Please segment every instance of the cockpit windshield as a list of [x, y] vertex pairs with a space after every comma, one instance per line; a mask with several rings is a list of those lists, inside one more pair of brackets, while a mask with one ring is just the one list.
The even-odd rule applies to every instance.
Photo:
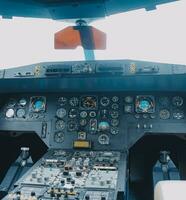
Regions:
[[[183, 0], [158, 6], [156, 10], [148, 11], [148, 12], [143, 9], [128, 12], [111, 16], [91, 22], [90, 24], [107, 34], [107, 46], [106, 50], [95, 50], [95, 60], [127, 59], [146, 60], [167, 63], [186, 64], [185, 50], [186, 46], [186, 41], [185, 37], [186, 33], [185, 21], [186, 17], [186, 1]], [[54, 21], [56, 20], [14, 17], [13, 19], [4, 19], [0, 18], [0, 67], [3, 68], [15, 67], [40, 62], [59, 61], [84, 60], [84, 52], [81, 46], [74, 50], [54, 50], [54, 34], [58, 31], [70, 25], [75, 25], [71, 22], [63, 21]]]

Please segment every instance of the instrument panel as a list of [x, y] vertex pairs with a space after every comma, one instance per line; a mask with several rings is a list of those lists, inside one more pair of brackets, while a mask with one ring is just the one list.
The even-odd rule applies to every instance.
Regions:
[[146, 133], [159, 131], [160, 132], [171, 133], [172, 129], [166, 128], [159, 129], [159, 125], [165, 125], [174, 122], [173, 124], [177, 125], [182, 127], [181, 133], [185, 130], [185, 97], [179, 94], [171, 95], [165, 93], [161, 94], [147, 94], [125, 93], [89, 93], [85, 94], [79, 93], [65, 93], [61, 94], [44, 94], [40, 95], [36, 94], [32, 95], [12, 95], [4, 99], [4, 103], [1, 108], [1, 123], [4, 123], [4, 129], [8, 129], [8, 122], [14, 122], [14, 126], [19, 130], [18, 126], [22, 124], [34, 127], [41, 126], [36, 132], [37, 132], [47, 145], [54, 148], [60, 148], [62, 147], [66, 149], [75, 148], [94, 148], [103, 149], [112, 148], [117, 150], [127, 148], [131, 132], [138, 134], [137, 132]]

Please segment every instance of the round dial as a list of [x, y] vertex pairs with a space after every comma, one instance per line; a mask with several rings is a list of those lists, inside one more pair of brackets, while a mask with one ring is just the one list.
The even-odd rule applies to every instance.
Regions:
[[41, 97], [33, 97], [31, 100], [31, 107], [33, 112], [38, 112], [45, 111], [45, 105], [46, 107], [45, 98]]
[[81, 111], [80, 114], [81, 119], [82, 118], [86, 118], [88, 114], [86, 111]]
[[113, 103], [115, 104], [112, 104], [111, 108], [114, 110], [115, 110], [119, 109], [119, 105], [117, 103]]
[[97, 107], [97, 98], [94, 96], [85, 96], [81, 98], [81, 108], [82, 108], [86, 110], [91, 110], [91, 109], [95, 110]]
[[63, 130], [65, 127], [65, 122], [63, 120], [59, 120], [57, 121], [56, 122], [56, 130]]
[[183, 98], [179, 96], [174, 96], [176, 97], [173, 97], [172, 101], [173, 105], [177, 107], [181, 107], [183, 104]]
[[76, 131], [78, 127], [77, 123], [74, 121], [69, 121], [68, 124], [68, 130], [71, 131]]
[[14, 109], [10, 108], [8, 110], [7, 108], [6, 114], [5, 114], [7, 118], [11, 118], [14, 117], [14, 113], [15, 113]]
[[76, 118], [78, 114], [78, 111], [75, 109], [71, 109], [69, 112], [69, 117], [72, 118]]
[[124, 100], [125, 100], [126, 103], [133, 103], [133, 97], [129, 96], [126, 96]]
[[178, 119], [179, 120], [184, 118], [184, 112], [179, 110], [177, 110], [173, 112], [173, 117], [174, 119]]
[[115, 127], [119, 125], [119, 120], [117, 119], [112, 119], [111, 121], [111, 125]]
[[160, 97], [159, 100], [160, 105], [164, 107], [168, 107], [170, 105], [170, 101], [168, 97]]
[[164, 110], [160, 110], [159, 116], [161, 117], [159, 118], [165, 120], [170, 118], [170, 111], [166, 109], [162, 109]]
[[79, 99], [77, 97], [73, 97], [69, 100], [69, 104], [73, 107], [75, 107], [79, 105]]
[[67, 102], [67, 98], [65, 97], [59, 97], [58, 101], [61, 106], [65, 105]]
[[113, 102], [115, 103], [119, 101], [119, 97], [117, 96], [113, 96], [112, 99]]
[[11, 107], [15, 106], [16, 104], [16, 100], [14, 99], [10, 99], [8, 103], [8, 106]]
[[117, 111], [112, 110], [111, 112], [110, 110], [110, 113], [111, 117], [115, 119], [119, 117], [119, 112]]
[[56, 115], [57, 117], [61, 119], [65, 117], [67, 113], [65, 109], [63, 108], [59, 108], [58, 110], [57, 108]]
[[155, 107], [154, 98], [151, 96], [138, 96], [137, 95], [135, 104], [136, 108], [136, 112], [139, 113], [154, 113], [155, 109]]
[[26, 99], [23, 98], [19, 100], [19, 105], [24, 106], [28, 103], [27, 102]]
[[119, 133], [119, 129], [116, 127], [112, 127], [110, 131], [111, 133], [111, 134], [115, 135]]
[[100, 100], [100, 104], [105, 107], [109, 105], [110, 101], [111, 100], [107, 97], [102, 97]]
[[64, 136], [63, 132], [56, 132], [54, 135], [54, 141], [57, 143], [62, 143], [64, 140]]
[[98, 142], [102, 145], [108, 145], [109, 143], [109, 136], [105, 134], [101, 134], [98, 138]]
[[16, 114], [18, 118], [24, 118], [26, 113], [24, 109], [21, 108], [17, 110]]

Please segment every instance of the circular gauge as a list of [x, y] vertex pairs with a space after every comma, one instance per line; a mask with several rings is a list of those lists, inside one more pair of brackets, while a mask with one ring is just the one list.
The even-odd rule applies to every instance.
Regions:
[[177, 110], [173, 112], [173, 117], [174, 119], [178, 119], [179, 120], [184, 118], [184, 112], [179, 110]]
[[137, 95], [135, 104], [136, 108], [136, 112], [139, 113], [154, 113], [155, 109], [155, 105], [154, 98], [151, 96], [138, 96]]
[[80, 117], [82, 118], [86, 118], [88, 114], [86, 111], [82, 111], [81, 113], [80, 111]]
[[126, 103], [133, 103], [133, 97], [129, 96], [126, 96], [124, 100], [125, 100]]
[[69, 112], [69, 117], [72, 118], [76, 118], [78, 114], [78, 111], [75, 109], [71, 109]]
[[93, 109], [94, 111], [97, 107], [97, 97], [93, 96], [85, 96], [81, 97], [81, 108], [87, 110], [92, 110]]
[[58, 103], [62, 106], [66, 104], [67, 102], [67, 98], [65, 97], [59, 97], [58, 99]]
[[56, 115], [57, 117], [61, 119], [65, 117], [67, 113], [65, 109], [63, 108], [59, 108], [58, 110], [57, 108]]
[[69, 100], [69, 104], [73, 107], [75, 107], [79, 105], [79, 99], [77, 97], [73, 97]]
[[164, 107], [168, 107], [170, 105], [170, 101], [168, 97], [160, 97], [159, 100], [160, 105]]
[[19, 100], [19, 105], [23, 106], [23, 107], [27, 104], [27, 100], [23, 98]]
[[14, 113], [15, 113], [14, 109], [10, 108], [8, 110], [7, 108], [6, 114], [5, 114], [7, 118], [13, 118], [14, 117]]
[[160, 118], [161, 119], [165, 120], [170, 118], [170, 111], [166, 109], [162, 109], [164, 110], [160, 110], [159, 114]]
[[105, 134], [101, 134], [98, 138], [98, 142], [102, 145], [108, 145], [109, 143], [109, 136]]
[[174, 98], [173, 96], [172, 103], [173, 105], [177, 107], [181, 107], [183, 104], [183, 98], [179, 96], [175, 96]]
[[45, 104], [46, 101], [44, 97], [33, 97], [31, 100], [32, 111], [34, 112], [38, 112], [45, 111], [46, 102]]
[[103, 121], [98, 124], [99, 131], [108, 131], [110, 127], [109, 123], [105, 121]]
[[113, 96], [112, 99], [113, 102], [115, 103], [119, 101], [119, 97], [117, 96]]
[[54, 141], [57, 143], [62, 143], [64, 140], [64, 136], [63, 132], [58, 132], [54, 133]]
[[117, 111], [112, 110], [111, 112], [110, 110], [110, 114], [113, 119], [115, 119], [119, 117], [119, 112]]
[[119, 109], [119, 105], [117, 103], [113, 103], [115, 104], [112, 104], [111, 108], [114, 110], [118, 110]]
[[68, 130], [71, 131], [76, 131], [78, 127], [77, 123], [74, 121], [69, 121], [68, 124]]
[[119, 125], [119, 120], [117, 119], [112, 119], [111, 121], [111, 125], [115, 127]]
[[125, 105], [124, 108], [124, 112], [127, 113], [133, 113], [134, 109], [133, 105]]
[[117, 135], [119, 133], [119, 129], [115, 127], [112, 127], [110, 131], [112, 133], [110, 134]]
[[26, 113], [24, 109], [21, 108], [17, 110], [16, 114], [18, 118], [24, 118]]
[[8, 106], [11, 107], [15, 106], [16, 104], [16, 100], [14, 99], [10, 99], [8, 103]]
[[107, 97], [102, 97], [100, 100], [100, 104], [105, 107], [109, 105], [110, 101], [111, 100]]
[[79, 122], [81, 126], [86, 126], [87, 124], [87, 120], [85, 119], [80, 119], [80, 122]]
[[89, 114], [89, 115], [91, 118], [96, 117], [96, 112], [95, 111], [91, 111]]
[[56, 123], [56, 130], [63, 130], [65, 127], [65, 122], [62, 120], [57, 120]]

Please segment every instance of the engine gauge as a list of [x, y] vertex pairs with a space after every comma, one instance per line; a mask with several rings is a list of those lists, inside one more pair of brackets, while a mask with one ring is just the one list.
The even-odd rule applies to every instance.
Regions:
[[140, 96], [142, 95], [136, 97], [135, 105], [135, 108], [137, 113], [154, 113], [155, 111], [155, 102], [154, 97], [150, 96]]
[[58, 103], [62, 106], [66, 104], [67, 102], [67, 98], [65, 97], [59, 97], [58, 99]]
[[75, 109], [71, 109], [69, 112], [69, 118], [76, 118], [78, 115], [78, 110]]
[[31, 103], [30, 108], [32, 112], [44, 112], [46, 107], [46, 98], [44, 97], [40, 97], [42, 96], [38, 97], [40, 96], [36, 97], [31, 97]]
[[178, 119], [179, 120], [184, 118], [184, 112], [179, 110], [177, 110], [173, 112], [173, 117], [174, 119]]
[[16, 115], [18, 118], [24, 118], [26, 113], [24, 109], [22, 108], [21, 108], [17, 110]]
[[115, 135], [119, 133], [119, 129], [116, 127], [111, 127], [110, 131], [112, 135]]
[[113, 102], [115, 103], [119, 101], [119, 97], [117, 96], [113, 96], [112, 99]]
[[108, 135], [104, 134], [101, 134], [98, 138], [98, 142], [102, 145], [108, 145], [109, 144], [109, 140], [110, 140]]
[[7, 110], [5, 114], [7, 118], [13, 118], [15, 113], [14, 109], [10, 108], [8, 109]]
[[118, 126], [119, 124], [119, 120], [117, 119], [112, 119], [111, 121], [111, 125], [114, 127]]
[[165, 120], [170, 118], [170, 111], [166, 109], [162, 109], [162, 111], [161, 109], [159, 113], [160, 119], [161, 119]]
[[175, 96], [174, 98], [173, 96], [172, 103], [173, 105], [177, 107], [181, 107], [183, 104], [183, 98], [179, 96]]
[[168, 107], [170, 105], [170, 101], [168, 97], [160, 97], [159, 100], [159, 104], [164, 107]]
[[65, 127], [65, 122], [62, 120], [57, 120], [56, 123], [56, 130], [63, 130]]
[[71, 131], [76, 131], [78, 129], [78, 125], [76, 121], [75, 123], [74, 119], [73, 121], [69, 121], [67, 127], [68, 125], [68, 130]]
[[77, 97], [73, 97], [69, 100], [69, 104], [73, 107], [77, 107], [79, 104], [79, 99]]
[[23, 98], [19, 100], [19, 105], [24, 107], [27, 103], [27, 100]]
[[126, 96], [124, 99], [125, 102], [128, 103], [133, 103], [133, 97], [131, 96]]
[[14, 107], [16, 104], [16, 100], [14, 99], [10, 99], [8, 103], [8, 107]]
[[62, 108], [58, 108], [60, 109], [57, 109], [56, 114], [57, 117], [61, 119], [65, 117], [67, 113], [66, 109]]
[[109, 105], [110, 103], [110, 99], [107, 97], [102, 97], [100, 100], [100, 104], [105, 107]]
[[57, 143], [62, 143], [64, 140], [64, 133], [62, 132], [58, 132], [54, 133], [54, 141]]
[[110, 114], [113, 119], [115, 119], [119, 117], [119, 112], [114, 110], [110, 111]]
[[95, 96], [85, 96], [81, 97], [81, 106], [80, 104], [81, 109], [90, 110], [96, 110], [97, 108], [97, 97]]

